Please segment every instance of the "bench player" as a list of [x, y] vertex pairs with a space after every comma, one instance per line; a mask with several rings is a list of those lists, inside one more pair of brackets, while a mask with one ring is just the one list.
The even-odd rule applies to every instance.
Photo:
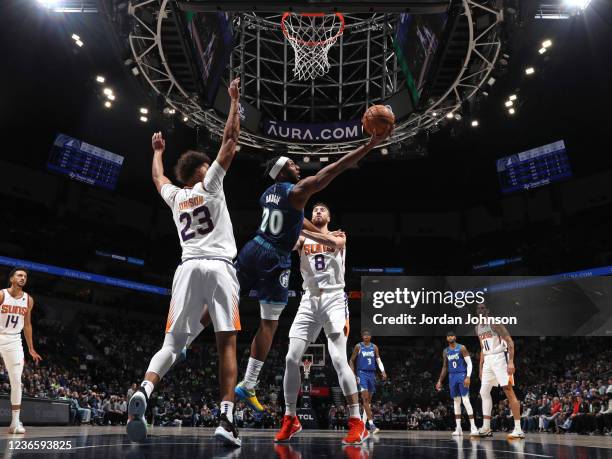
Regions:
[[376, 382], [376, 374], [377, 366], [380, 371], [382, 379], [386, 381], [387, 377], [380, 355], [379, 349], [377, 345], [371, 343], [371, 334], [369, 330], [362, 330], [362, 341], [355, 346], [350, 359], [350, 366], [356, 376], [362, 400], [364, 421], [373, 434], [379, 433], [380, 429], [375, 426], [371, 409], [371, 403], [372, 397], [375, 392]]
[[242, 248], [235, 263], [242, 292], [246, 294], [252, 289], [256, 289], [260, 306], [260, 326], [252, 342], [250, 356], [244, 378], [236, 388], [236, 395], [258, 412], [264, 409], [256, 398], [255, 388], [262, 367], [272, 344], [280, 316], [288, 301], [288, 289], [291, 263], [290, 252], [294, 249], [303, 228], [316, 232], [317, 228], [304, 218], [304, 207], [313, 194], [326, 188], [334, 178], [344, 171], [352, 167], [371, 150], [390, 135], [392, 126], [384, 132], [373, 135], [368, 143], [347, 154], [335, 162], [323, 168], [313, 176], [301, 179], [299, 166], [287, 157], [282, 156], [269, 161], [266, 175], [275, 182], [261, 195], [260, 202], [263, 212], [261, 223], [255, 237]]
[[472, 363], [470, 355], [466, 347], [456, 342], [456, 334], [448, 331], [446, 339], [449, 346], [444, 349], [442, 354], [443, 366], [438, 380], [435, 387], [438, 392], [442, 389], [442, 384], [448, 372], [449, 378], [449, 383], [450, 395], [454, 402], [454, 409], [456, 424], [456, 429], [451, 436], [463, 436], [461, 424], [461, 405], [462, 401], [468, 415], [471, 427], [471, 436], [479, 436], [478, 430], [475, 424], [473, 409], [470, 402], [469, 395], [470, 380], [472, 372]]
[[304, 294], [289, 333], [290, 342], [286, 360], [284, 380], [285, 413], [280, 430], [275, 437], [275, 442], [288, 441], [302, 429], [297, 414], [297, 400], [301, 379], [299, 365], [308, 346], [316, 340], [322, 328], [326, 334], [329, 353], [349, 409], [348, 433], [343, 440], [344, 444], [361, 444], [368, 436], [368, 432], [360, 418], [358, 392], [354, 375], [347, 361], [346, 347], [349, 330], [349, 315], [346, 295], [344, 291], [345, 279], [346, 235], [341, 232], [330, 233], [328, 227], [331, 217], [329, 207], [322, 203], [316, 203], [313, 209], [311, 222], [319, 229], [321, 233], [314, 233], [304, 230], [298, 241], [296, 248], [300, 255], [300, 269], [303, 279]]
[[24, 354], [21, 336], [21, 331], [23, 330], [30, 354], [36, 364], [43, 359], [35, 350], [32, 335], [32, 327], [31, 318], [34, 305], [34, 298], [22, 290], [27, 283], [28, 273], [24, 268], [13, 268], [9, 275], [9, 288], [0, 291], [0, 354], [9, 377], [10, 387], [10, 398], [12, 417], [8, 432], [12, 434], [24, 434], [26, 431], [20, 421], [20, 413], [22, 397], [22, 384], [21, 380], [24, 366]]
[[[515, 368], [514, 363], [514, 356], [515, 350], [513, 341], [505, 326], [485, 323], [476, 325], [476, 333], [480, 340], [481, 352], [479, 366], [481, 385], [480, 394], [482, 399], [483, 425], [479, 431], [479, 436], [493, 436], [490, 428], [492, 404], [491, 390], [493, 386], [501, 386], [509, 402], [515, 425], [514, 430], [508, 435], [508, 439], [516, 439], [525, 438], [520, 422], [520, 404], [513, 389]], [[485, 319], [489, 317], [489, 310], [483, 302], [477, 306], [477, 313], [480, 317]]]
[[203, 329], [200, 323], [205, 303], [214, 328], [219, 359], [219, 378], [221, 397], [219, 423], [214, 435], [225, 443], [241, 447], [241, 440], [233, 422], [234, 390], [237, 378], [236, 345], [236, 333], [241, 327], [238, 307], [239, 287], [233, 262], [237, 250], [223, 187], [223, 179], [234, 158], [240, 129], [239, 108], [239, 80], [235, 79], [228, 88], [231, 104], [220, 150], [215, 161], [211, 163], [207, 155], [193, 151], [186, 152], [179, 159], [176, 170], [179, 180], [186, 185], [182, 189], [174, 186], [164, 174], [162, 158], [166, 143], [160, 133], [154, 134], [152, 141], [154, 152], [152, 171], [153, 180], [159, 193], [171, 208], [182, 248], [182, 261], [174, 275], [170, 305], [162, 348], [153, 356], [140, 388], [129, 401], [127, 433], [131, 441], [142, 441], [148, 434], [144, 415], [148, 399], [155, 387], [178, 358], [190, 335], [196, 335]]

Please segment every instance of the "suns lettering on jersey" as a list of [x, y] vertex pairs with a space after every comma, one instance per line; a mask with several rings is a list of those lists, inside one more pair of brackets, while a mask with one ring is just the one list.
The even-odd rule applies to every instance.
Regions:
[[308, 255], [322, 253], [333, 253], [337, 250], [336, 249], [331, 247], [328, 247], [322, 244], [304, 244], [303, 248], [304, 254], [304, 255]]
[[3, 304], [0, 309], [0, 314], [16, 314], [20, 315], [25, 316], [28, 310], [28, 307], [23, 307], [5, 304]]
[[493, 331], [488, 330], [483, 333], [479, 334], [479, 338], [482, 342], [483, 341], [487, 339], [492, 338], [495, 336], [492, 332]]
[[184, 201], [180, 202], [178, 207], [180, 212], [181, 211], [193, 208], [198, 206], [204, 204], [204, 200], [205, 201], [203, 196], [193, 196]]

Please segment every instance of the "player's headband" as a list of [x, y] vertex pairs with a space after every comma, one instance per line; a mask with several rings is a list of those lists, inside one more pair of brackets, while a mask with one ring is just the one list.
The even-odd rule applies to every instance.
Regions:
[[288, 157], [282, 156], [276, 161], [276, 162], [269, 172], [270, 177], [274, 180], [276, 179], [278, 175], [285, 165], [289, 159]]

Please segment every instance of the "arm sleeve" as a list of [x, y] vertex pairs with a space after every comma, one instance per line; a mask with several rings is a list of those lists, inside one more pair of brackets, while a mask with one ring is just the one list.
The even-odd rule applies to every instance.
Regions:
[[471, 357], [469, 356], [465, 356], [464, 359], [466, 363], [467, 367], [467, 377], [471, 377], [473, 367], [472, 364]]
[[167, 183], [162, 186], [160, 193], [165, 202], [172, 208], [174, 203], [175, 197], [180, 190], [181, 189], [170, 183]]
[[211, 165], [206, 174], [203, 185], [205, 190], [210, 193], [215, 193], [222, 189], [223, 184], [223, 180], [225, 176], [226, 172], [224, 168], [215, 160]]
[[383, 374], [385, 371], [384, 366], [379, 356], [376, 360], [379, 369]]

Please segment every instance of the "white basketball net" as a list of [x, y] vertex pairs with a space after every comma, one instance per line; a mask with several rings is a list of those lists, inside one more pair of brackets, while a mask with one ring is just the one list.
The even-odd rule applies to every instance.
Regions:
[[305, 379], [308, 379], [312, 365], [313, 362], [309, 360], [306, 360], [303, 362], [304, 374]]
[[339, 13], [332, 14], [314, 13], [301, 14], [297, 13], [285, 13], [281, 21], [281, 27], [284, 34], [292, 46], [295, 54], [294, 76], [300, 80], [313, 79], [326, 74], [329, 70], [328, 51], [343, 33], [344, 29], [344, 17]]

